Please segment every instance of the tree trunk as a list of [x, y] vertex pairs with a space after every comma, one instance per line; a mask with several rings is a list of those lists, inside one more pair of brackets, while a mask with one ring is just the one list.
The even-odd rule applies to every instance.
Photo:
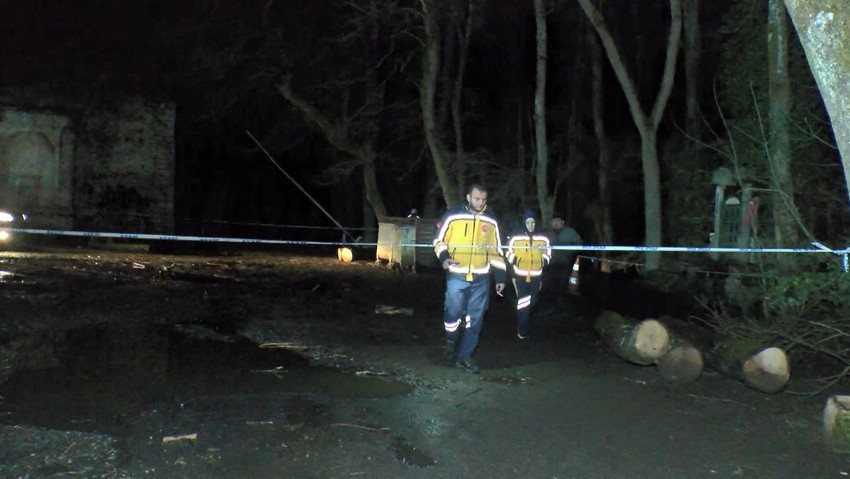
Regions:
[[534, 114], [536, 153], [536, 184], [537, 194], [542, 218], [551, 218], [554, 207], [554, 195], [549, 192], [548, 171], [549, 164], [548, 155], [548, 143], [546, 127], [545, 93], [546, 87], [547, 61], [548, 63], [546, 14], [543, 0], [534, 0], [534, 6], [536, 26], [536, 50], [537, 54], [536, 69], [536, 85], [534, 107]]
[[768, 31], [769, 125], [768, 160], [770, 167], [772, 187], [775, 191], [774, 200], [771, 205], [775, 222], [774, 233], [777, 247], [785, 246], [790, 247], [797, 246], [797, 228], [793, 213], [794, 205], [794, 191], [790, 168], [792, 154], [790, 141], [788, 121], [790, 113], [791, 96], [788, 57], [788, 37], [789, 31], [786, 13], [782, 0], [769, 0]]
[[440, 69], [440, 32], [438, 14], [436, 10], [435, 0], [420, 0], [422, 8], [424, 27], [426, 36], [423, 57], [423, 66], [420, 97], [420, 103], [426, 140], [435, 168], [435, 172], [443, 193], [444, 200], [447, 206], [451, 206], [461, 200], [462, 195], [450, 167], [448, 156], [439, 133], [435, 109], [436, 92]]
[[812, 72], [816, 80], [831, 121], [838, 149], [841, 155], [846, 182], [850, 186], [850, 50], [846, 49], [850, 41], [850, 2], [843, 0], [785, 0], [785, 4], [789, 12], [805, 51]]
[[468, 0], [465, 24], [462, 32], [458, 32], [460, 39], [460, 47], [457, 60], [458, 62], [456, 76], [452, 92], [451, 110], [454, 130], [455, 150], [456, 175], [458, 182], [461, 187], [465, 187], [469, 182], [466, 177], [465, 154], [465, 148], [463, 140], [463, 118], [461, 108], [461, 104], [466, 65], [472, 29], [474, 0]]
[[596, 220], [598, 240], [601, 245], [613, 245], [613, 226], [611, 206], [611, 194], [609, 186], [609, 178], [611, 154], [611, 150], [605, 129], [604, 118], [604, 86], [602, 74], [603, 68], [603, 58], [600, 46], [592, 31], [588, 30], [588, 43], [590, 44], [592, 60], [592, 109], [594, 132], [597, 142], [599, 167], [597, 173], [597, 177], [599, 192], [599, 214]]
[[579, 0], [580, 5], [598, 33], [614, 71], [627, 99], [632, 116], [642, 140], [642, 160], [645, 206], [645, 245], [650, 248], [646, 253], [645, 260], [647, 270], [657, 270], [660, 262], [660, 252], [650, 249], [654, 246], [661, 246], [662, 235], [660, 177], [660, 172], [656, 141], [657, 130], [672, 89], [682, 30], [682, 13], [681, 0], [670, 0], [671, 26], [668, 38], [664, 71], [654, 105], [649, 115], [643, 111], [637, 90], [632, 79], [628, 73], [602, 15], [592, 4], [590, 0]]
[[790, 376], [790, 371], [786, 355], [781, 348], [759, 346], [740, 340], [720, 340], [704, 356], [707, 365], [719, 372], [740, 380], [752, 388], [763, 392], [770, 393], [781, 391], [786, 386]]
[[666, 328], [657, 320], [649, 319], [637, 322], [627, 320], [617, 313], [612, 311], [603, 311], [594, 322], [594, 329], [603, 340], [620, 358], [635, 364], [644, 365], [652, 365], [669, 351], [669, 334]]
[[701, 136], [701, 126], [699, 115], [699, 86], [702, 82], [700, 71], [701, 49], [699, 15], [699, 0], [684, 0], [683, 5], [684, 59], [685, 66], [686, 96], [686, 133], [695, 140], [699, 140]]

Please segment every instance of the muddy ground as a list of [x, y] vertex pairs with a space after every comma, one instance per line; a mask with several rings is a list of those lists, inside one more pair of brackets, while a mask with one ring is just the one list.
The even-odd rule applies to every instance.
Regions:
[[[124, 246], [110, 250], [102, 248], [0, 253], [0, 478], [587, 478], [838, 478], [850, 475], [850, 456], [830, 450], [822, 439], [821, 416], [828, 392], [812, 396], [758, 393], [735, 380], [707, 371], [695, 382], [683, 385], [666, 384], [652, 367], [633, 366], [616, 358], [594, 337], [584, 304], [567, 313], [554, 302], [541, 311], [533, 341], [516, 339], [512, 295], [493, 299], [476, 358], [483, 369], [479, 376], [441, 365], [443, 277], [439, 271], [398, 272], [367, 260], [344, 264], [334, 257], [262, 253], [158, 255]], [[811, 386], [793, 377], [789, 390]]]

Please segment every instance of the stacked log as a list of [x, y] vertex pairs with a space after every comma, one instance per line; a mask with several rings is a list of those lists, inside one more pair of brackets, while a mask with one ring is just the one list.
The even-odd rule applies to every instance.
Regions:
[[766, 347], [743, 340], [715, 340], [706, 344], [707, 353], [703, 353], [689, 341], [672, 332], [663, 323], [651, 318], [640, 321], [627, 319], [613, 311], [603, 311], [594, 322], [595, 331], [616, 355], [629, 362], [641, 365], [656, 365], [660, 375], [670, 383], [684, 383], [697, 380], [706, 365], [721, 373], [740, 380], [748, 386], [761, 392], [774, 393], [784, 389], [790, 377], [790, 370], [787, 357], [783, 350], [777, 347]]
[[638, 322], [627, 320], [616, 312], [610, 311], [604, 311], [597, 318], [594, 324], [595, 331], [619, 357], [634, 364], [643, 365], [651, 365], [666, 354], [670, 347], [670, 337], [666, 328], [659, 321], [652, 319], [648, 319]]
[[828, 398], [826, 406], [824, 410], [824, 430], [827, 442], [834, 447], [841, 450], [846, 451], [850, 450], [850, 396], [841, 396], [833, 395]]
[[704, 365], [703, 357], [700, 351], [687, 341], [672, 334], [671, 339], [670, 348], [667, 353], [658, 359], [656, 363], [659, 372], [662, 377], [669, 382], [676, 383], [685, 383], [694, 381], [701, 375]]
[[752, 388], [762, 392], [774, 393], [784, 389], [790, 377], [790, 369], [787, 356], [783, 350], [777, 347], [767, 347], [744, 340], [736, 340], [730, 339], [718, 341], [705, 355], [706, 362], [714, 369], [723, 374], [728, 375], [740, 380]]

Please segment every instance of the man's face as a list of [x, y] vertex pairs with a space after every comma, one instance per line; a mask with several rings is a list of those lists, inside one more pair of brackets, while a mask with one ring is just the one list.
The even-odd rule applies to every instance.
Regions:
[[529, 218], [525, 220], [525, 225], [528, 232], [533, 232], [535, 228], [536, 224], [536, 220], [533, 218]]
[[561, 218], [553, 218], [552, 221], [552, 228], [556, 230], [560, 230], [564, 228], [565, 227], [565, 223], [563, 219]]
[[471, 193], [467, 194], [467, 201], [470, 207], [474, 211], [479, 212], [483, 211], [486, 205], [487, 201], [487, 191], [482, 191], [476, 188], [473, 188]]

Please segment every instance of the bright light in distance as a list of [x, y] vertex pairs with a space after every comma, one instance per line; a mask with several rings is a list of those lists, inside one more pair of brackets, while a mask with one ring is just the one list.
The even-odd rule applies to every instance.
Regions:
[[0, 231], [0, 241], [5, 241], [9, 239], [10, 237], [10, 235], [8, 231]]
[[0, 211], [0, 222], [12, 222], [14, 219], [13, 215], [9, 213]]

